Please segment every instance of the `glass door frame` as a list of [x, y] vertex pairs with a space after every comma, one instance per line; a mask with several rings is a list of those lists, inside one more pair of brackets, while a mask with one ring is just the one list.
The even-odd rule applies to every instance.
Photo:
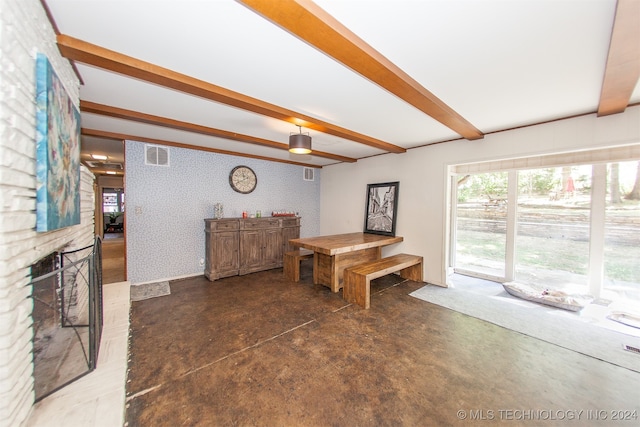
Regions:
[[[512, 169], [508, 171], [507, 222], [505, 257], [505, 277], [499, 277], [455, 267], [456, 251], [457, 208], [458, 190], [457, 182], [458, 177], [467, 174], [453, 171], [455, 165], [448, 167], [448, 211], [446, 232], [448, 236], [445, 245], [447, 257], [445, 269], [447, 279], [452, 272], [499, 282], [506, 282], [515, 280], [516, 245], [515, 247], [517, 220], [518, 184], [518, 171], [532, 168]], [[590, 213], [589, 225], [590, 229], [589, 250], [588, 256], [589, 262], [587, 274], [589, 293], [596, 298], [600, 298], [605, 286], [604, 269], [605, 243], [605, 223], [607, 192], [607, 164], [618, 161], [612, 158], [605, 161], [585, 161], [571, 165], [591, 165], [592, 171]], [[636, 158], [628, 158], [621, 161], [636, 161], [640, 160]], [[495, 172], [488, 170], [476, 173]], [[553, 166], [562, 166], [557, 164]]]
[[503, 282], [512, 281], [514, 278], [515, 264], [515, 234], [517, 207], [517, 190], [518, 186], [517, 171], [511, 169], [508, 173], [506, 231], [504, 269], [505, 273], [504, 276], [493, 275], [465, 269], [459, 267], [455, 267], [457, 234], [457, 209], [458, 191], [457, 178], [462, 174], [449, 173], [450, 192], [449, 203], [449, 226], [448, 254], [447, 272], [453, 272], [494, 281]]

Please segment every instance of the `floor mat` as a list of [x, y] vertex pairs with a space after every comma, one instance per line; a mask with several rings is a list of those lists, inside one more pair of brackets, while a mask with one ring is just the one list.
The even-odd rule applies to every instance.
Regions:
[[131, 300], [134, 301], [139, 301], [162, 296], [170, 295], [170, 286], [168, 281], [161, 282], [151, 283], [136, 285], [132, 285], [130, 290]]
[[625, 368], [640, 372], [640, 359], [638, 355], [624, 349], [625, 344], [640, 348], [640, 338], [600, 327], [577, 318], [575, 313], [543, 306], [510, 296], [499, 284], [495, 284], [495, 289], [489, 288], [477, 293], [452, 287], [445, 288], [429, 284], [409, 295], [521, 333]]

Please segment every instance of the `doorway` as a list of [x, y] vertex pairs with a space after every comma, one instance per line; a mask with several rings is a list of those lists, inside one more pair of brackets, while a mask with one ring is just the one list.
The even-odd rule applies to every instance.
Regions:
[[96, 192], [95, 220], [96, 226], [96, 233], [103, 238], [103, 284], [107, 284], [121, 282], [126, 280], [126, 245], [125, 238], [126, 234], [125, 213], [125, 191], [122, 177], [99, 176]]

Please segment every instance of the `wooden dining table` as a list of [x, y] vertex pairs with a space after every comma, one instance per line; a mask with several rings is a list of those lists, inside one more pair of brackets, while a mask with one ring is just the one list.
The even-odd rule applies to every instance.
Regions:
[[381, 258], [382, 247], [404, 241], [402, 236], [391, 236], [359, 232], [351, 233], [330, 235], [293, 239], [289, 240], [290, 245], [314, 251], [313, 278], [314, 284], [321, 284], [327, 286], [334, 292], [338, 292], [342, 286], [344, 269], [361, 263]]

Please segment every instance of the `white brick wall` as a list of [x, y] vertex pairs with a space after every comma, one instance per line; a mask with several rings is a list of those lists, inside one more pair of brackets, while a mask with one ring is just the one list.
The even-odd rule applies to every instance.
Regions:
[[37, 52], [45, 53], [70, 96], [78, 103], [79, 97], [79, 83], [68, 61], [60, 56], [55, 43], [55, 35], [39, 0], [0, 0], [0, 427], [22, 425], [28, 417], [34, 400], [32, 372], [31, 316], [32, 304], [29, 298], [30, 265], [45, 255], [66, 246], [77, 248], [90, 245], [93, 241], [94, 176], [83, 167], [81, 174], [81, 225], [46, 233], [35, 233], [35, 56]]

